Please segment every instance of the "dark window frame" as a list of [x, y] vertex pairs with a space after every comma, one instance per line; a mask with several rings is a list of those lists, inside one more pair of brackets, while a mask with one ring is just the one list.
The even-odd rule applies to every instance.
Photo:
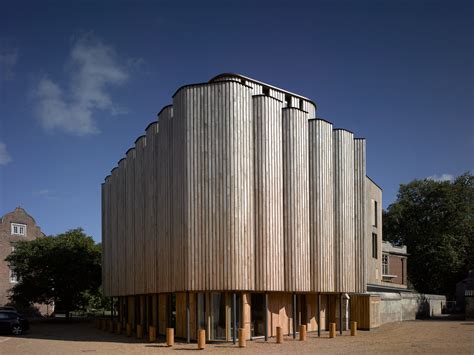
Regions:
[[374, 201], [374, 212], [373, 210], [374, 216], [374, 222], [373, 226], [376, 227], [378, 226], [378, 203], [375, 199]]
[[376, 233], [372, 233], [372, 256], [374, 259], [378, 259], [378, 237]]

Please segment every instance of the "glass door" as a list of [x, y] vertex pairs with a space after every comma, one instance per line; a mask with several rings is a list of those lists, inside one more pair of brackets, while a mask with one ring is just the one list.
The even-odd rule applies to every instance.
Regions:
[[209, 312], [209, 328], [210, 340], [227, 340], [227, 334], [226, 330], [230, 328], [227, 325], [226, 298], [224, 293], [211, 293], [209, 299], [210, 303]]
[[255, 293], [251, 295], [251, 338], [261, 337], [265, 336], [265, 311], [266, 313], [265, 304], [265, 294], [261, 293]]

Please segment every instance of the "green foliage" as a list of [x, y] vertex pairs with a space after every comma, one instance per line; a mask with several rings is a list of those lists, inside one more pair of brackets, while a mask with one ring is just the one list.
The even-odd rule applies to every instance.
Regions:
[[12, 270], [17, 276], [19, 281], [12, 289], [11, 300], [17, 304], [50, 303], [54, 302], [57, 309], [63, 310], [67, 314], [72, 310], [84, 308], [92, 294], [96, 295], [101, 282], [101, 254], [100, 245], [96, 244], [90, 236], [85, 235], [82, 229], [75, 229], [59, 235], [39, 238], [32, 241], [20, 241], [15, 244], [15, 249], [6, 259]]
[[398, 245], [403, 244], [407, 245], [409, 255], [408, 264], [408, 276], [415, 289], [420, 292], [442, 294], [452, 296], [455, 290], [455, 284], [467, 275], [467, 271], [474, 268], [474, 176], [468, 172], [456, 178], [454, 182], [446, 181], [440, 182], [427, 179], [423, 180], [415, 180], [400, 187], [396, 202], [389, 206], [383, 220], [384, 238]]
[[84, 299], [84, 304], [81, 308], [82, 311], [86, 311], [88, 313], [94, 313], [104, 311], [110, 311], [112, 305], [112, 301], [110, 297], [106, 297], [102, 294], [102, 290], [99, 288], [96, 292], [92, 293], [91, 291], [87, 291], [83, 293]]

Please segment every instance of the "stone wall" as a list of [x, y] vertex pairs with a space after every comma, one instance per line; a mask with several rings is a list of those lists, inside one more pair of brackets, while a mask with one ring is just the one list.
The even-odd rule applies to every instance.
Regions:
[[474, 320], [474, 297], [470, 296], [472, 297], [465, 297], [465, 316], [467, 321], [469, 321]]
[[446, 304], [446, 297], [439, 295], [432, 295], [404, 292], [398, 293], [372, 293], [380, 295], [381, 299], [379, 310], [380, 324], [402, 321], [413, 320], [420, 318], [426, 318], [442, 314], [442, 306]]

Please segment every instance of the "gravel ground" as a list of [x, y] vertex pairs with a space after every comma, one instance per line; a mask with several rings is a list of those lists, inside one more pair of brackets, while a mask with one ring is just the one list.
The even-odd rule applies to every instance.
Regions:
[[[309, 333], [307, 342], [296, 341], [291, 338], [285, 338], [284, 344], [276, 344], [274, 337], [267, 342], [260, 340], [247, 342], [247, 348], [239, 348], [231, 343], [208, 344], [203, 352], [224, 353], [234, 352], [243, 353], [310, 353], [314, 354], [343, 353], [380, 354], [387, 353], [474, 354], [474, 322], [445, 320], [426, 320], [387, 324], [377, 329], [370, 331], [359, 331], [357, 337], [351, 337], [348, 332], [329, 340], [327, 332], [323, 332], [321, 339], [314, 333]], [[98, 330], [89, 322], [62, 323], [54, 322], [33, 323], [30, 332], [19, 337], [7, 336], [0, 336], [0, 354], [67, 354], [90, 353], [104, 354], [121, 353], [176, 353], [176, 351], [191, 351], [196, 350], [196, 344], [188, 344], [177, 342], [174, 347], [168, 348], [163, 344], [164, 338], [152, 344]]]

